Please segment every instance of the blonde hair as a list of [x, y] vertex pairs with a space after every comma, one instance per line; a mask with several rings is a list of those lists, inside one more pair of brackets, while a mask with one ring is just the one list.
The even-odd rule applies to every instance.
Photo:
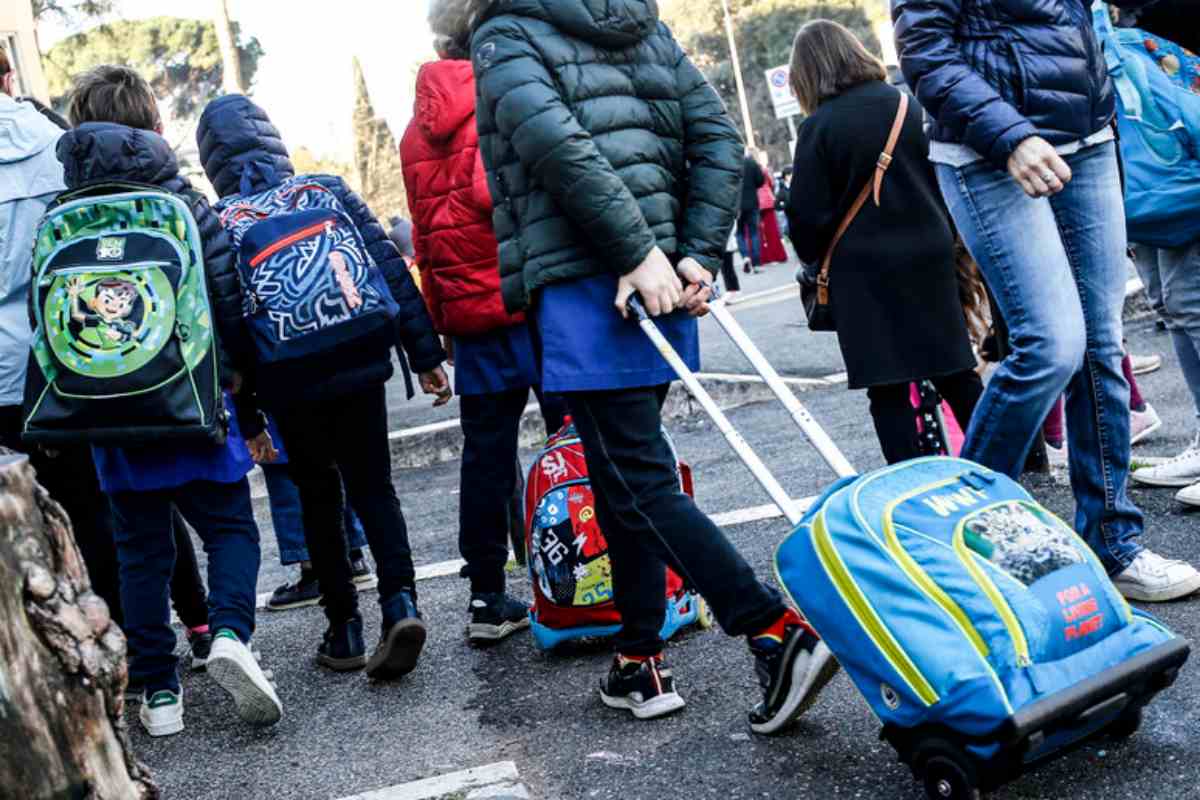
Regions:
[[805, 114], [812, 114], [822, 101], [831, 99], [856, 86], [871, 81], [887, 81], [887, 72], [881, 61], [869, 52], [855, 34], [839, 23], [830, 20], [820, 19], [804, 24], [795, 37], [790, 66], [790, 78], [793, 90]]
[[428, 16], [428, 22], [435, 35], [435, 49], [440, 57], [466, 59], [470, 58], [470, 40], [471, 34], [482, 12], [491, 4], [492, 0], [431, 0]]

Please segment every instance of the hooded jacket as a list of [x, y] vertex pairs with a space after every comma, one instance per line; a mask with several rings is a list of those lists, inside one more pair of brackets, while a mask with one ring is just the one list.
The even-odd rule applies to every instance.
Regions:
[[470, 61], [444, 60], [423, 65], [417, 75], [415, 115], [400, 143], [400, 155], [413, 223], [415, 257], [422, 274], [422, 289], [435, 326], [440, 333], [456, 336], [472, 336], [521, 322], [524, 317], [507, 314], [501, 299], [496, 240], [491, 226], [492, 205], [479, 148], [475, 109], [475, 84]]
[[119, 180], [147, 184], [181, 196], [188, 203], [200, 233], [207, 282], [223, 365], [223, 386], [231, 386], [229, 368], [248, 373], [253, 367], [253, 349], [243, 315], [243, 294], [230, 241], [207, 200], [180, 174], [178, 162], [170, 145], [156, 133], [111, 123], [86, 123], [63, 134], [57, 145], [58, 158], [62, 165], [66, 186], [73, 189], [90, 183]]
[[659, 20], [656, 0], [491, 0], [478, 16], [472, 43], [481, 149], [495, 206], [494, 229], [498, 241], [503, 298], [510, 311], [526, 309], [534, 292], [546, 284], [600, 274], [628, 274], [657, 246], [674, 259], [691, 257], [715, 274], [740, 199], [743, 144], [719, 97]]
[[[1010, 155], [1024, 139], [1037, 135], [1058, 146], [1085, 138], [1111, 122], [1115, 113], [1115, 99], [1101, 47], [1094, 32], [1089, 2], [1078, 0], [890, 0], [901, 67], [920, 102], [935, 121], [929, 136], [936, 141], [965, 144], [1003, 170]], [[1142, 7], [1152, 0], [1110, 0], [1115, 6]]]
[[62, 168], [55, 155], [55, 143], [63, 133], [30, 103], [17, 101], [0, 92], [0, 406], [21, 405], [32, 336], [27, 310], [32, 264], [32, 245], [39, 222], [47, 206], [64, 188]]
[[[390, 346], [402, 347], [413, 370], [426, 373], [445, 361], [445, 354], [431, 324], [426, 308], [401, 255], [363, 200], [338, 176], [316, 175], [310, 178], [334, 193], [359, 230], [370, 255], [383, 274], [399, 309], [394, 337], [374, 347], [356, 340], [325, 355], [318, 364], [308, 358], [291, 373], [284, 373], [270, 386], [257, 387], [264, 406], [275, 408], [288, 405], [300, 398], [312, 403], [385, 382], [393, 375]], [[212, 102], [202, 113], [197, 132], [201, 163], [221, 199], [218, 208], [240, 196], [264, 192], [296, 174], [280, 135], [264, 111], [243, 95], [227, 95]], [[313, 376], [321, 376], [317, 383], [313, 384]]]

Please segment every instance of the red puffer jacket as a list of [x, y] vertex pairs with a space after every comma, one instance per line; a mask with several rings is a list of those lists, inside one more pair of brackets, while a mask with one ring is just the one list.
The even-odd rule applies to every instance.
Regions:
[[410, 209], [413, 215], [415, 256], [421, 272], [423, 293], [436, 329], [444, 335], [470, 336], [522, 322], [523, 316], [506, 313], [501, 297], [496, 240], [491, 223], [492, 205], [479, 149], [475, 110], [475, 85], [470, 61], [444, 60], [423, 65], [417, 77], [415, 115], [400, 143], [400, 153]]

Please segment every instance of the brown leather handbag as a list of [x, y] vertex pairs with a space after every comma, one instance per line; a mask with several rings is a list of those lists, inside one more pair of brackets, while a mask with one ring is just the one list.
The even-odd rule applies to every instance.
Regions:
[[867, 182], [839, 226], [825, 254], [819, 271], [814, 280], [810, 279], [801, 283], [801, 296], [810, 331], [836, 331], [829, 285], [829, 272], [834, 253], [841, 240], [867, 201], [873, 195], [875, 206], [880, 207], [880, 195], [883, 179], [892, 161], [893, 154], [906, 119], [909, 102], [909, 96], [901, 91], [899, 106], [886, 145], [879, 157], [873, 176]]

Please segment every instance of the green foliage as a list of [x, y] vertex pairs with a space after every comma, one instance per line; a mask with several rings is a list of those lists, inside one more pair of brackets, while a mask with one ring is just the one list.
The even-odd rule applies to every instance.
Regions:
[[409, 217], [406, 193], [397, 143], [386, 119], [376, 116], [359, 60], [355, 57], [353, 64], [356, 95], [353, 123], [355, 144], [354, 157], [360, 193], [377, 218], [385, 220], [394, 215]]
[[[212, 21], [169, 17], [156, 17], [151, 19], [107, 23], [65, 39], [54, 46], [43, 58], [52, 97], [56, 106], [61, 106], [76, 76], [96, 66], [104, 64], [123, 64], [137, 69], [151, 84], [168, 119], [187, 120], [195, 118], [206, 103], [221, 93], [223, 66], [215, 29]], [[252, 80], [263, 50], [256, 38], [238, 44], [244, 77], [248, 83]]]
[[[801, 26], [811, 20], [824, 18], [840, 22], [856, 34], [873, 53], [881, 53], [879, 42], [872, 29], [871, 19], [876, 9], [864, 0], [729, 0], [747, 96], [758, 145], [769, 153], [773, 170], [791, 163], [788, 147], [790, 135], [785, 121], [776, 121], [764, 71], [790, 62], [792, 40]], [[667, 0], [662, 7], [662, 15], [681, 43], [721, 95], [739, 128], [743, 128], [737, 91], [724, 25], [720, 0]]]
[[113, 8], [113, 0], [31, 0], [34, 20], [39, 21], [50, 16], [55, 16], [66, 22], [70, 22], [80, 18], [97, 17], [111, 12]]

